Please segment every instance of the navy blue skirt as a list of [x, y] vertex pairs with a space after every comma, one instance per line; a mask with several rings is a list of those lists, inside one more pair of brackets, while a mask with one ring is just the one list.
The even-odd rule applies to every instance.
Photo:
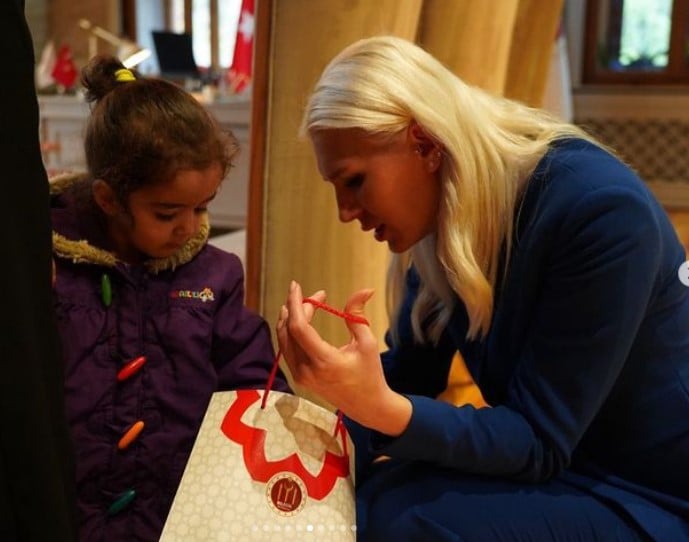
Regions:
[[678, 516], [630, 493], [621, 502], [619, 498], [622, 490], [590, 477], [568, 471], [559, 477], [544, 483], [531, 484], [484, 476], [476, 476], [426, 463], [391, 459], [371, 464], [372, 457], [368, 454], [368, 431], [347, 420], [347, 425], [356, 447], [357, 540], [361, 542], [379, 541], [478, 542], [554, 541], [599, 542], [635, 542], [642, 541], [673, 542], [689, 541], [689, 525]]

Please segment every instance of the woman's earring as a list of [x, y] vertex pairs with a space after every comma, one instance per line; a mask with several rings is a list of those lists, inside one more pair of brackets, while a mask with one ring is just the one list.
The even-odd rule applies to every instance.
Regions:
[[431, 156], [429, 162], [429, 167], [431, 171], [435, 171], [439, 166], [441, 161], [441, 154], [440, 150], [436, 149]]

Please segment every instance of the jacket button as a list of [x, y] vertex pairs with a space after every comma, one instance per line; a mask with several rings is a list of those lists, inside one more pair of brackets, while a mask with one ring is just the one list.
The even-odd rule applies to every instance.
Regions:
[[144, 427], [144, 421], [139, 420], [130, 427], [124, 434], [121, 438], [118, 443], [118, 449], [123, 450], [127, 448], [140, 434]]
[[101, 295], [103, 304], [107, 307], [111, 306], [112, 298], [112, 290], [110, 278], [108, 274], [104, 273], [101, 278]]
[[117, 514], [123, 510], [132, 502], [136, 495], [135, 489], [128, 489], [119, 495], [116, 499], [110, 506], [107, 511], [107, 514], [111, 516]]
[[123, 366], [121, 370], [117, 373], [117, 381], [123, 381], [127, 379], [140, 370], [143, 365], [146, 361], [146, 356], [140, 356], [135, 358]]

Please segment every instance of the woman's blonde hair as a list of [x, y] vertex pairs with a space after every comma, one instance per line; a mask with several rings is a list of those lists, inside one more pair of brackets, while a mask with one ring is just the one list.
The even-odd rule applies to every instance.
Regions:
[[439, 145], [443, 154], [440, 176], [442, 194], [436, 234], [426, 237], [404, 254], [393, 256], [388, 275], [388, 306], [393, 336], [405, 287], [404, 277], [410, 265], [414, 265], [421, 279], [418, 294], [412, 309], [412, 325], [416, 341], [437, 341], [452, 315], [457, 295], [465, 305], [469, 319], [468, 339], [485, 336], [489, 330], [493, 309], [493, 294], [499, 272], [501, 253], [509, 261], [515, 211], [521, 187], [554, 140], [572, 137], [591, 138], [580, 129], [545, 112], [496, 96], [466, 84], [423, 49], [400, 37], [381, 36], [361, 40], [344, 49], [324, 70], [307, 104], [302, 126], [302, 134], [324, 129], [360, 128], [372, 135], [390, 135], [405, 130], [413, 120]]

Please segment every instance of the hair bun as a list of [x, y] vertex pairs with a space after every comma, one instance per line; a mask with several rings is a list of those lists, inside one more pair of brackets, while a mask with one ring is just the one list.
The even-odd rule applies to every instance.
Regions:
[[[88, 102], [95, 102], [100, 100], [121, 83], [116, 76], [116, 72], [126, 69], [119, 59], [111, 55], [97, 55], [92, 58], [82, 70], [81, 82], [85, 90], [85, 97]], [[136, 71], [130, 70], [132, 74], [136, 77]]]

